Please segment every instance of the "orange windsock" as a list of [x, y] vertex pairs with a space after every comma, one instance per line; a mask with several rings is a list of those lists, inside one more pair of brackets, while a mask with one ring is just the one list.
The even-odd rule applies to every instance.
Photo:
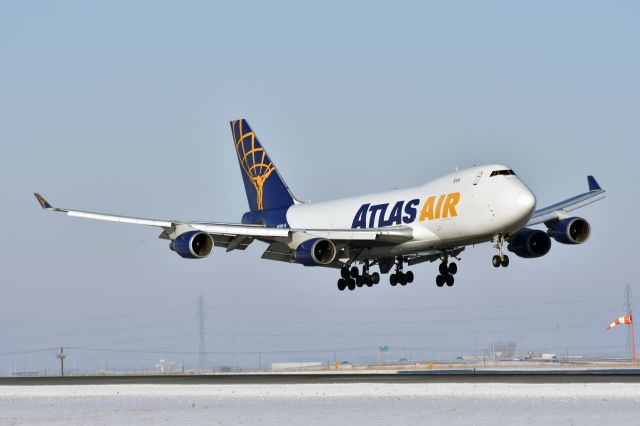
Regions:
[[607, 329], [608, 330], [618, 325], [623, 324], [628, 325], [632, 323], [632, 319], [631, 315], [625, 315], [627, 316], [617, 318], [617, 319], [608, 326]]

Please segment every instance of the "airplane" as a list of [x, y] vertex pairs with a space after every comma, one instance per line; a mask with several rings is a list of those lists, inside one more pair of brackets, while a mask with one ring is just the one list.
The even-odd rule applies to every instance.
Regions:
[[[295, 197], [246, 120], [231, 121], [231, 129], [249, 206], [240, 223], [202, 222], [140, 218], [53, 207], [47, 200], [38, 193], [33, 193], [43, 209], [81, 218], [142, 225], [163, 228], [159, 238], [170, 241], [170, 249], [185, 259], [202, 259], [210, 255], [215, 246], [228, 251], [245, 250], [255, 239], [268, 245], [261, 258], [310, 266], [335, 268], [341, 270], [337, 285], [340, 291], [379, 284], [381, 274], [389, 274], [389, 284], [404, 286], [414, 281], [414, 274], [404, 268], [426, 262], [439, 262], [436, 283], [437, 287], [453, 286], [458, 268], [456, 263], [467, 246], [491, 242], [497, 251], [491, 260], [494, 267], [507, 267], [510, 263], [506, 250], [522, 258], [538, 258], [550, 252], [552, 238], [558, 243], [572, 245], [584, 243], [590, 237], [591, 225], [584, 218], [573, 216], [569, 212], [604, 198], [605, 192], [593, 176], [588, 176], [589, 191], [536, 211], [536, 196], [509, 166], [497, 164], [477, 166], [457, 171], [425, 184], [414, 187], [318, 203], [303, 203]], [[530, 227], [544, 223], [546, 231]], [[377, 266], [381, 272], [371, 272], [372, 266]]]

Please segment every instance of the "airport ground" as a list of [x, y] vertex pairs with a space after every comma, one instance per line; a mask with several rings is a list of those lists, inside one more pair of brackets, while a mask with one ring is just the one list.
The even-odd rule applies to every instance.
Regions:
[[252, 424], [270, 425], [293, 424], [317, 425], [336, 424], [340, 425], [443, 424], [463, 425], [526, 424], [534, 425], [565, 424], [571, 425], [632, 424], [640, 414], [640, 385], [636, 383], [541, 383], [465, 382], [449, 377], [449, 381], [397, 382], [364, 382], [350, 383], [330, 382], [287, 384], [141, 384], [0, 386], [0, 424], [23, 425], [78, 425], [95, 424], [108, 425], [125, 424], [146, 425], [169, 424]]
[[305, 424], [309, 425], [346, 424], [388, 425], [393, 424], [546, 424], [581, 424], [626, 423], [640, 415], [640, 370], [626, 363], [600, 362], [567, 366], [554, 363], [496, 363], [487, 368], [462, 364], [426, 365], [424, 370], [409, 366], [377, 368], [352, 367], [342, 371], [330, 370], [274, 372], [190, 374], [137, 374], [30, 377], [0, 377], [0, 424], [22, 425], [141, 424]]

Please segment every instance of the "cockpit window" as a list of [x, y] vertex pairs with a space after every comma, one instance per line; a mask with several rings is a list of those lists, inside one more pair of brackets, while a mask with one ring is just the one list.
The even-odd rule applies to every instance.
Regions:
[[510, 175], [514, 175], [516, 174], [512, 171], [514, 170], [497, 170], [491, 172], [490, 177], [493, 177], [499, 175], [503, 175], [507, 176]]

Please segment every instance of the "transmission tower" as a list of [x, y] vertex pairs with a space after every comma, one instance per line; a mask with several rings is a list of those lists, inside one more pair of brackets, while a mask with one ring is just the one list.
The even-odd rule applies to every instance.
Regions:
[[198, 312], [199, 334], [199, 339], [198, 362], [198, 369], [200, 372], [205, 369], [206, 357], [205, 336], [204, 331], [204, 298], [201, 294], [198, 298]]
[[[626, 327], [626, 341], [625, 348], [626, 358], [630, 358], [632, 354], [631, 348], [632, 344], [632, 327]], [[626, 315], [630, 315], [632, 312], [632, 306], [631, 302], [632, 296], [630, 285], [626, 285], [625, 292], [625, 299], [626, 299], [624, 307], [626, 311]]]
[[61, 347], [60, 350], [60, 352], [56, 354], [56, 356], [60, 361], [60, 376], [64, 377], [64, 359], [66, 358], [66, 354], [63, 347]]

